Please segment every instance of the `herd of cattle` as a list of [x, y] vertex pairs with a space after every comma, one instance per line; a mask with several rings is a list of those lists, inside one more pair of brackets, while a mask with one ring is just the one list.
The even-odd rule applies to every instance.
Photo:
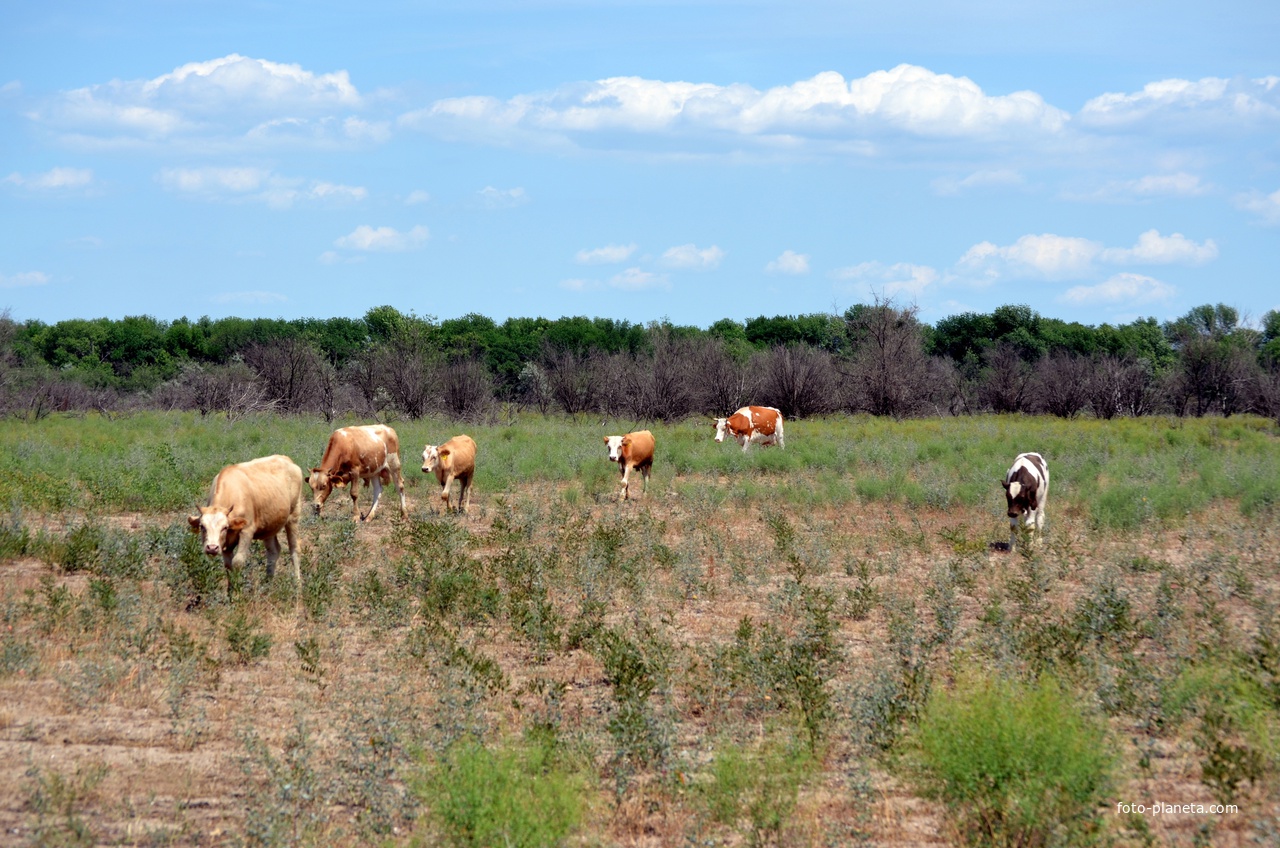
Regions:
[[[302, 469], [287, 456], [275, 455], [226, 466], [213, 478], [207, 504], [187, 519], [193, 532], [200, 532], [202, 547], [208, 556], [222, 555], [231, 592], [233, 574], [245, 566], [253, 539], [265, 542], [268, 578], [272, 577], [280, 551], [279, 532], [285, 531], [295, 583], [301, 585], [298, 529], [303, 510]], [[312, 468], [307, 481], [314, 495], [313, 510], [317, 515], [335, 487], [348, 486], [355, 521], [373, 519], [384, 487], [394, 482], [399, 494], [401, 518], [408, 516], [397, 433], [389, 426], [377, 424], [340, 428], [331, 434], [319, 466]], [[1038, 536], [1043, 528], [1049, 477], [1044, 458], [1038, 453], [1020, 454], [1003, 479], [1011, 531], [1010, 548], [1016, 543], [1019, 522]], [[461, 483], [456, 508], [465, 513], [469, 507], [477, 447], [471, 436], [458, 435], [439, 445], [427, 445], [423, 452], [422, 473], [434, 475], [442, 487], [440, 497], [447, 512], [450, 508], [450, 490], [455, 479]], [[751, 443], [785, 447], [783, 415], [773, 407], [746, 406], [726, 418], [714, 418], [716, 443], [732, 435], [745, 452]], [[619, 464], [622, 487], [618, 498], [629, 499], [630, 471], [639, 469], [646, 493], [655, 453], [655, 437], [648, 429], [604, 438], [609, 460]], [[357, 503], [361, 482], [372, 485], [372, 505], [362, 517]]]

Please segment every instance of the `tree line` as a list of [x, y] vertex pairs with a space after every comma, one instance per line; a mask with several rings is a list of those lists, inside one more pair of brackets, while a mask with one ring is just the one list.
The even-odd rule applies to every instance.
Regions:
[[720, 320], [705, 329], [663, 321], [644, 324], [601, 318], [512, 318], [500, 323], [477, 313], [443, 321], [380, 305], [359, 318], [157, 320], [149, 316], [21, 323], [0, 312], [0, 414], [38, 418], [53, 411], [183, 409], [233, 417], [257, 411], [416, 418], [434, 413], [475, 420], [515, 404], [570, 415], [593, 413], [645, 421], [678, 419], [695, 414], [722, 415], [748, 402], [776, 406], [790, 418], [843, 411], [898, 417], [1005, 412], [1097, 417], [1258, 413], [1280, 421], [1280, 312], [1270, 311], [1253, 327], [1231, 306], [1205, 304], [1163, 325], [1152, 318], [1094, 326], [1045, 317], [1024, 305], [1005, 305], [989, 313], [964, 312], [929, 325], [919, 320], [917, 309], [878, 299], [842, 312]]

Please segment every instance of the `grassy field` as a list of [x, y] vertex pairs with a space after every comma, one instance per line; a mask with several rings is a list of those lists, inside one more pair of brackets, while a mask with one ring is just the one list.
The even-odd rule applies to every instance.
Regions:
[[[303, 524], [303, 586], [296, 591], [286, 567], [268, 584], [257, 547], [244, 588], [228, 600], [221, 561], [204, 558], [185, 520], [222, 464], [277, 452], [314, 466], [335, 424], [304, 418], [207, 419], [181, 413], [8, 422], [0, 438], [0, 686], [0, 844], [167, 845], [1226, 845], [1280, 841], [1280, 437], [1263, 419], [1073, 421], [1005, 416], [903, 422], [843, 417], [788, 423], [786, 451], [714, 444], [709, 421], [653, 426], [659, 449], [647, 498], [617, 504], [618, 469], [606, 461], [602, 436], [627, 431], [631, 422], [513, 416], [503, 423], [397, 422], [411, 510], [406, 522], [384, 503], [375, 521], [354, 526], [341, 496]], [[1041, 451], [1052, 471], [1045, 544], [1001, 551], [1009, 533], [999, 481], [1017, 452]], [[480, 445], [472, 514], [440, 515], [433, 482], [419, 471], [421, 449], [462, 431]], [[1154, 815], [1153, 803], [1201, 806]]]

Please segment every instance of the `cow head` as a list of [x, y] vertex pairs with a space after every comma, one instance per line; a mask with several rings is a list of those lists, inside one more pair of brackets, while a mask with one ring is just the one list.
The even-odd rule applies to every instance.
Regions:
[[318, 467], [312, 469], [307, 482], [314, 494], [313, 507], [313, 512], [318, 515], [323, 505], [335, 486], [343, 485], [347, 480], [341, 475], [336, 473], [332, 474]]
[[1037, 509], [1038, 505], [1039, 486], [1035, 480], [1029, 479], [1030, 475], [1025, 469], [1019, 469], [1016, 475], [1002, 481], [1002, 485], [1006, 491], [1007, 505], [1007, 515], [1009, 519], [1015, 520]]
[[728, 432], [728, 418], [717, 418], [713, 419], [715, 430], [715, 442], [720, 443], [724, 440]]
[[211, 507], [199, 507], [198, 514], [189, 516], [188, 521], [192, 532], [200, 532], [203, 551], [210, 556], [215, 556], [226, 550], [231, 550], [237, 545], [240, 533], [247, 523], [242, 515], [233, 515], [234, 508]]
[[622, 458], [622, 448], [624, 444], [625, 436], [604, 436], [603, 441], [606, 446], [609, 460], [615, 462], [620, 462]]
[[[423, 452], [423, 461], [421, 469], [423, 473], [434, 473], [437, 467], [440, 465], [442, 454], [439, 447], [435, 445], [426, 445]], [[447, 450], [443, 455], [447, 455]]]

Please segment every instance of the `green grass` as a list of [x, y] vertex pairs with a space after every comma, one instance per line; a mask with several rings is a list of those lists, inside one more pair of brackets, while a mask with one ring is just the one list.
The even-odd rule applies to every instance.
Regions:
[[[1247, 513], [1270, 510], [1280, 499], [1280, 457], [1274, 425], [1258, 418], [1204, 419], [1061, 420], [1041, 417], [993, 416], [902, 421], [841, 416], [789, 422], [787, 450], [753, 448], [745, 454], [733, 444], [716, 444], [699, 420], [652, 426], [659, 447], [649, 494], [654, 497], [709, 487], [729, 486], [728, 500], [747, 503], [777, 500], [798, 507], [840, 506], [855, 499], [919, 507], [1002, 509], [998, 483], [1016, 453], [1036, 449], [1048, 458], [1051, 474], [1050, 513], [1071, 503], [1096, 527], [1127, 530], [1151, 521], [1171, 521], [1221, 500], [1236, 500]], [[14, 422], [0, 431], [0, 463], [25, 472], [0, 478], [0, 504], [11, 509], [164, 512], [186, 509], [203, 498], [209, 481], [224, 464], [284, 452], [306, 469], [318, 462], [331, 428], [357, 422], [263, 415], [233, 422], [186, 413], [147, 412], [118, 418], [52, 416], [36, 422]], [[422, 447], [466, 431], [480, 444], [475, 488], [480, 505], [521, 485], [542, 483], [563, 490], [569, 503], [598, 501], [617, 495], [617, 467], [607, 462], [602, 436], [624, 430], [630, 423], [526, 414], [514, 424], [464, 424], [433, 419], [393, 422], [399, 434], [406, 487], [417, 495], [429, 488], [419, 460]]]

